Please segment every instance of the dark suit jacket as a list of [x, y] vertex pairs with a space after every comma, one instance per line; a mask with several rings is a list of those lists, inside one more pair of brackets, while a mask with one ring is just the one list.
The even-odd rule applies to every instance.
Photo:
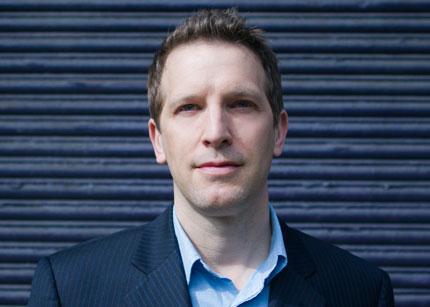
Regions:
[[[88, 306], [176, 306], [191, 306], [181, 258], [173, 228], [171, 207], [155, 220], [141, 227], [122, 231], [107, 237], [90, 241], [41, 259], [34, 275], [29, 306], [71, 306], [75, 307]], [[393, 306], [393, 293], [389, 277], [384, 271], [345, 251], [290, 228], [281, 222], [288, 260], [288, 266], [274, 278], [270, 285], [270, 306]]]

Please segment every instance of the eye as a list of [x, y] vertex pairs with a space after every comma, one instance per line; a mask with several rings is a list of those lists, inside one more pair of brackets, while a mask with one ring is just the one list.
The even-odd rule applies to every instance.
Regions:
[[193, 104], [189, 103], [191, 104], [186, 104], [179, 106], [175, 113], [186, 112], [196, 111], [200, 109], [200, 108], [197, 104]]
[[248, 100], [237, 100], [233, 102], [232, 102], [230, 106], [232, 108], [250, 108], [254, 106], [254, 103]]

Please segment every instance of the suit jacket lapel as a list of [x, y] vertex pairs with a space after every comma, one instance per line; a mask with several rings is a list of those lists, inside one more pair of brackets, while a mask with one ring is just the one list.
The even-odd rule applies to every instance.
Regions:
[[126, 303], [130, 306], [191, 306], [191, 304], [179, 249], [174, 233], [172, 221], [173, 210], [170, 208], [148, 226], [144, 228], [144, 233], [135, 254], [132, 262], [135, 267], [143, 273], [141, 279], [126, 296]]
[[289, 307], [298, 306], [313, 306], [311, 307], [325, 306], [325, 301], [323, 297], [309, 285], [303, 277], [291, 268], [286, 268], [273, 279], [270, 285], [270, 293], [269, 306], [272, 307], [291, 306]]
[[281, 221], [280, 222], [287, 253], [288, 261], [287, 267], [276, 276], [270, 283], [270, 293], [269, 306], [325, 306], [325, 299], [310, 285], [309, 280], [315, 272], [315, 265], [313, 261], [302, 242], [295, 231], [289, 228]]
[[[144, 228], [142, 238], [136, 251], [132, 263], [142, 273], [142, 277], [126, 296], [126, 305], [131, 306], [191, 306], [191, 304], [179, 249], [174, 233], [172, 219], [173, 211], [171, 207], [149, 225]], [[315, 264], [295, 231], [287, 227], [284, 223], [280, 221], [288, 258], [288, 266], [271, 281], [269, 306], [325, 306], [325, 300], [310, 284], [308, 279], [315, 273]]]

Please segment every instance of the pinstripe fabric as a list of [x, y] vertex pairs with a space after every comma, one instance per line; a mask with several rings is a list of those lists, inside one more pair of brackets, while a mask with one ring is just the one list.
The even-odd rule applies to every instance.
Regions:
[[289, 262], [288, 267], [276, 277], [271, 284], [270, 306], [346, 306], [350, 307], [377, 306], [394, 306], [393, 295], [391, 283], [387, 274], [373, 265], [343, 250], [288, 227], [282, 222], [284, 236]]
[[[29, 306], [191, 306], [178, 246], [174, 234], [172, 220], [172, 210], [169, 209], [154, 221], [141, 227], [120, 232], [110, 236], [85, 243], [42, 259], [35, 272]], [[269, 306], [393, 306], [392, 290], [389, 278], [384, 272], [347, 252], [306, 235], [281, 223], [289, 261], [288, 267], [276, 276], [271, 283]]]

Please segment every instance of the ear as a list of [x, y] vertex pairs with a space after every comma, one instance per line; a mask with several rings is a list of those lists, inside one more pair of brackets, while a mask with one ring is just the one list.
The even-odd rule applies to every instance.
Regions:
[[275, 130], [275, 142], [273, 154], [275, 157], [280, 156], [283, 152], [286, 137], [288, 129], [288, 115], [286, 111], [282, 110], [279, 116], [279, 118], [277, 126]]
[[151, 118], [148, 122], [148, 125], [149, 135], [154, 151], [156, 158], [157, 163], [162, 164], [166, 163], [166, 159], [163, 146], [162, 137], [160, 130], [158, 129], [154, 119]]

